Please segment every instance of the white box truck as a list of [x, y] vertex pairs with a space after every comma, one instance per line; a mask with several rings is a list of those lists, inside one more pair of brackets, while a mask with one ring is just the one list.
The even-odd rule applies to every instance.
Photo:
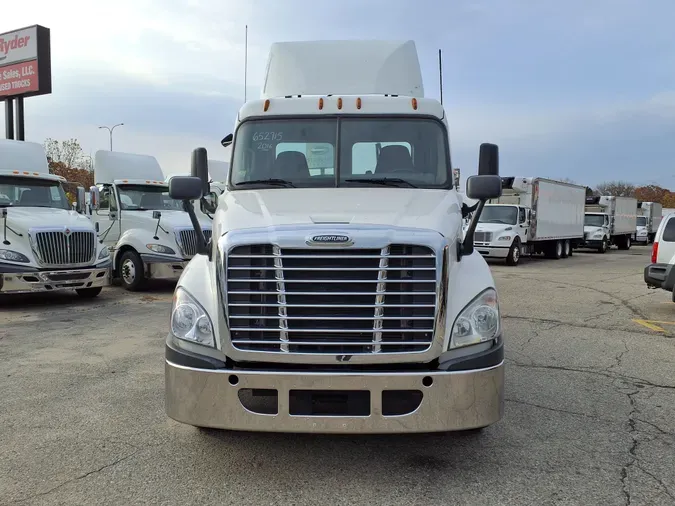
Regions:
[[633, 239], [638, 243], [648, 244], [652, 243], [663, 217], [663, 213], [662, 204], [655, 202], [638, 202], [637, 205], [638, 208], [636, 220], [636, 230]]
[[507, 265], [514, 266], [519, 264], [522, 255], [531, 255], [543, 253], [549, 258], [558, 259], [572, 256], [573, 250], [583, 241], [584, 219], [585, 187], [577, 185], [539, 177], [502, 177], [503, 193], [498, 199], [491, 199], [481, 214], [476, 231], [475, 240], [476, 248], [484, 257], [504, 259]]
[[637, 199], [630, 197], [604, 196], [593, 196], [586, 199], [584, 229], [584, 241], [582, 247], [596, 249], [601, 253], [605, 253], [612, 245], [616, 245], [620, 250], [630, 250], [632, 238], [635, 233], [637, 220]]
[[[196, 254], [197, 242], [191, 218], [183, 207], [183, 203], [170, 198], [162, 170], [155, 156], [100, 150], [94, 156], [94, 174], [96, 186], [91, 188], [89, 216], [99, 228], [99, 238], [109, 248], [113, 261], [113, 273], [125, 289], [132, 291], [143, 289], [147, 279], [162, 279], [177, 280], [190, 259]], [[211, 236], [210, 221], [204, 216], [200, 216], [204, 234]]]
[[[211, 243], [204, 241], [177, 284], [166, 344], [165, 383], [167, 416], [193, 426], [262, 431], [345, 433], [425, 432], [480, 429], [499, 421], [503, 414], [504, 396], [503, 334], [497, 294], [489, 266], [473, 246], [475, 220], [462, 241], [462, 206], [453, 185], [446, 112], [438, 101], [424, 96], [415, 42], [359, 41], [275, 43], [271, 50], [262, 97], [241, 106], [231, 138], [233, 154], [225, 193], [219, 196]], [[501, 195], [497, 145], [482, 144], [478, 176], [468, 177], [466, 195], [480, 201], [473, 218], [478, 218], [486, 199]], [[209, 191], [206, 149], [193, 151], [193, 174], [200, 177], [173, 177], [169, 194], [189, 205]], [[330, 166], [311, 171], [306, 157], [308, 152], [330, 154]]]
[[[109, 285], [111, 260], [108, 250], [97, 239], [95, 227], [90, 220], [73, 209], [67, 198], [64, 186], [66, 179], [50, 173], [44, 148], [39, 143], [0, 139], [0, 294], [30, 292], [48, 292], [67, 289], [76, 291], [79, 296], [88, 298], [97, 296], [105, 286]], [[77, 210], [83, 210], [85, 194], [83, 187], [77, 190]]]

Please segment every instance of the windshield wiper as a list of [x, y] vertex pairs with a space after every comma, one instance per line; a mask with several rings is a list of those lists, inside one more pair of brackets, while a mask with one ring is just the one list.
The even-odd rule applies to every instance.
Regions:
[[368, 178], [350, 179], [346, 179], [345, 182], [362, 182], [366, 183], [377, 184], [387, 186], [399, 186], [402, 184], [408, 185], [408, 186], [413, 188], [417, 188], [417, 186], [410, 182], [404, 179], [398, 178]]
[[292, 182], [281, 179], [272, 178], [266, 179], [244, 181], [235, 184], [235, 186], [251, 185], [260, 184], [266, 184], [282, 186], [287, 187], [295, 187]]

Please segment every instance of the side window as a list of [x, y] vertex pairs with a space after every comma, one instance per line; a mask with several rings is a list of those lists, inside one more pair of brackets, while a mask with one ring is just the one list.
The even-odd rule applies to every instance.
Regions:
[[374, 173], [381, 148], [388, 146], [399, 145], [405, 146], [412, 155], [412, 150], [411, 145], [407, 142], [358, 142], [352, 145], [352, 175], [370, 175]]
[[675, 242], [675, 218], [670, 218], [665, 225], [662, 237], [662, 242]]
[[519, 208], [519, 223], [525, 223], [526, 221], [526, 212], [524, 208]]
[[100, 209], [99, 210], [100, 213], [107, 213], [110, 211], [117, 211], [117, 205], [113, 193], [112, 186], [99, 186]]
[[50, 197], [52, 202], [60, 202], [61, 200], [61, 195], [59, 191], [59, 188], [55, 186], [51, 186], [50, 189]]

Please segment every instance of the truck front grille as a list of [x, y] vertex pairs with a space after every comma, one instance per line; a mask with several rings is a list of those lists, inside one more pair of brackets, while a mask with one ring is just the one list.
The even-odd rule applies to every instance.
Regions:
[[87, 265], [93, 263], [96, 250], [96, 239], [94, 231], [43, 231], [35, 232], [34, 237], [34, 247], [39, 258], [41, 265], [49, 267]]
[[[192, 227], [188, 229], [181, 229], [176, 231], [177, 242], [181, 251], [182, 256], [186, 258], [194, 256], [197, 252], [197, 236], [195, 231]], [[211, 238], [212, 231], [209, 229], [203, 229], [204, 236], [207, 241]]]
[[474, 241], [477, 242], [488, 242], [488, 243], [492, 241], [492, 232], [476, 231], [474, 234]]
[[228, 254], [226, 288], [228, 321], [233, 346], [239, 350], [299, 353], [352, 354], [418, 352], [429, 349], [433, 339], [437, 299], [436, 256], [427, 246], [395, 244], [379, 249], [284, 249], [267, 244], [234, 247]]

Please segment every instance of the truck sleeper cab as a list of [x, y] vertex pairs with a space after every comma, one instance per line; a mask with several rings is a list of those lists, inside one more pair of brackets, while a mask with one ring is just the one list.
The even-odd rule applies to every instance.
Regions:
[[[97, 240], [94, 227], [90, 221], [73, 209], [67, 198], [63, 185], [67, 181], [62, 177], [50, 174], [43, 147], [38, 143], [10, 140], [0, 140], [0, 294], [7, 294], [75, 290], [79, 296], [87, 298], [96, 297], [105, 286], [109, 285], [111, 260], [107, 249]], [[77, 208], [81, 210], [84, 203], [84, 189], [78, 188]]]
[[[191, 260], [177, 286], [166, 344], [165, 387], [167, 416], [198, 427], [262, 431], [347, 433], [425, 432], [478, 429], [493, 424], [503, 417], [504, 362], [503, 336], [497, 295], [488, 265], [472, 247], [475, 221], [462, 242], [462, 209], [452, 183], [447, 124], [444, 112], [438, 101], [409, 96], [306, 95], [299, 97], [275, 97], [247, 102], [240, 111], [234, 133], [227, 191], [219, 197], [211, 241]], [[495, 146], [484, 145], [480, 175], [467, 180], [467, 195], [482, 202], [501, 193]], [[193, 178], [172, 177], [169, 194], [188, 203], [206, 193], [206, 150], [193, 152]]]

